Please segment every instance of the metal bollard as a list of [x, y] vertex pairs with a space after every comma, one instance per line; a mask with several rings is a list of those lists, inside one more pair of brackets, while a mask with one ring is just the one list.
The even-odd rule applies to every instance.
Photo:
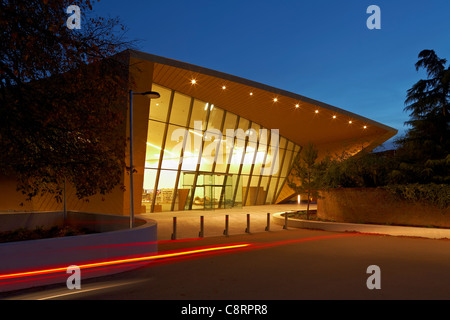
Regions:
[[175, 217], [173, 217], [173, 232], [171, 236], [172, 241], [173, 240], [176, 240], [176, 228], [177, 218]]
[[226, 236], [228, 236], [229, 222], [229, 215], [226, 215], [225, 218], [225, 229], [223, 233]]
[[267, 225], [265, 229], [265, 231], [270, 231], [270, 213], [267, 213]]
[[204, 237], [204, 216], [200, 216], [200, 228], [199, 237]]
[[250, 214], [247, 214], [247, 227], [245, 231], [246, 233], [250, 233]]
[[288, 219], [288, 212], [285, 212], [285, 223], [283, 227], [283, 229], [287, 229]]

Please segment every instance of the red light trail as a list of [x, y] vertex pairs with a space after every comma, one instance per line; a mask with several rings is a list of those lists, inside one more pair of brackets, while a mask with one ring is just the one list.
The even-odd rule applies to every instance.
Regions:
[[[101, 268], [111, 268], [120, 267], [120, 265], [135, 265], [153, 261], [172, 260], [172, 259], [193, 256], [198, 256], [202, 254], [210, 254], [237, 250], [240, 249], [260, 249], [282, 245], [286, 245], [294, 243], [331, 239], [354, 236], [361, 235], [360, 233], [348, 233], [344, 234], [337, 234], [313, 237], [279, 241], [272, 242], [252, 243], [243, 243], [205, 247], [201, 247], [185, 250], [185, 249], [154, 254], [137, 257], [126, 258], [97, 262], [87, 263], [76, 265], [82, 270], [90, 271], [90, 269]], [[51, 268], [4, 274], [0, 274], [0, 285], [4, 280], [11, 279], [18, 280], [22, 277], [23, 281], [27, 281], [26, 277], [33, 277], [53, 274], [62, 272], [66, 273], [68, 267], [54, 267], [56, 268]], [[189, 239], [192, 240], [200, 240], [198, 239]]]

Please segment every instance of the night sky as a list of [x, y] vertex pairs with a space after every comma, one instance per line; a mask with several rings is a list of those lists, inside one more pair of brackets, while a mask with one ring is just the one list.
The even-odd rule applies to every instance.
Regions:
[[[434, 49], [439, 57], [450, 59], [450, 1], [446, 0], [342, 0], [287, 1], [283, 0], [224, 0], [180, 0], [176, 1], [164, 0], [153, 1], [135, 0], [103, 0], [93, 6], [97, 15], [108, 17], [118, 17], [128, 29], [127, 39], [138, 40], [136, 44], [138, 50], [224, 72], [306, 96], [361, 115], [397, 129], [400, 136], [406, 128], [403, 123], [410, 117], [403, 110], [407, 90], [420, 79], [425, 77], [424, 72], [415, 70], [419, 52], [424, 49]], [[381, 11], [381, 29], [367, 29], [366, 22], [371, 15], [365, 12], [370, 5], [378, 5]]]

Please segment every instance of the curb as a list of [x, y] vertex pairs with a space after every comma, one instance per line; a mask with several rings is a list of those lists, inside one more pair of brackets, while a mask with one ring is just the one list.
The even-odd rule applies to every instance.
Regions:
[[[330, 222], [314, 221], [310, 221], [298, 219], [288, 218], [287, 227], [310, 229], [339, 232], [352, 232], [383, 235], [397, 236], [418, 237], [432, 239], [450, 239], [450, 229], [431, 228], [419, 227], [396, 226], [363, 224], [351, 223]], [[281, 216], [286, 212], [281, 212], [279, 213], [274, 213], [272, 216], [274, 223], [281, 225], [285, 225], [285, 217]]]

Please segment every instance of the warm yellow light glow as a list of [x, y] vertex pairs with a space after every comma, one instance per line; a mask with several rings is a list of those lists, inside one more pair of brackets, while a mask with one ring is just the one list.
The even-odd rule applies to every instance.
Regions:
[[352, 121], [350, 119], [349, 124], [352, 124]]
[[319, 114], [319, 110], [315, 110], [316, 115], [318, 112]]
[[336, 115], [333, 115], [333, 119], [336, 119]]
[[199, 133], [192, 130], [189, 130], [189, 132], [190, 132], [197, 135], [201, 137], [203, 137], [203, 135]]
[[191, 84], [196, 84], [197, 83], [195, 79], [192, 79], [191, 82]]
[[226, 86], [222, 86], [222, 89], [225, 90], [226, 88]]
[[[162, 150], [162, 148], [155, 145], [149, 142], [145, 143], [149, 146], [153, 147], [159, 150]], [[174, 153], [166, 149], [164, 149], [164, 152], [166, 152], [170, 154], [175, 155]]]
[[253, 92], [250, 92], [249, 95], [252, 96], [253, 94]]
[[273, 101], [276, 102], [279, 100], [276, 98], [274, 98]]
[[365, 129], [367, 129], [367, 126], [362, 127]]
[[299, 108], [299, 104], [296, 104], [295, 107], [298, 108]]
[[301, 198], [300, 193], [297, 198], [299, 198], [297, 200], [299, 205], [301, 202]]

